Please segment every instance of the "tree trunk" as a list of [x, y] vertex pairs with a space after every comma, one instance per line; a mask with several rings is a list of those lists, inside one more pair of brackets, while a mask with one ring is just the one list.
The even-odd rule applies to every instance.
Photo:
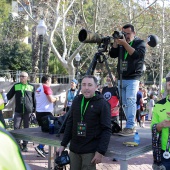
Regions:
[[36, 26], [34, 26], [32, 30], [32, 71], [31, 82], [35, 82], [34, 83], [36, 82], [36, 77], [37, 73], [39, 70], [38, 66], [39, 58], [39, 49], [40, 45], [39, 42], [39, 38], [36, 37]]

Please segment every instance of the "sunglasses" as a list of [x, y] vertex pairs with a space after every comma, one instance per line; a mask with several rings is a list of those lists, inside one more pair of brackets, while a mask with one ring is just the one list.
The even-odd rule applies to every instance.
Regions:
[[170, 77], [167, 77], [166, 80], [166, 82], [170, 82]]

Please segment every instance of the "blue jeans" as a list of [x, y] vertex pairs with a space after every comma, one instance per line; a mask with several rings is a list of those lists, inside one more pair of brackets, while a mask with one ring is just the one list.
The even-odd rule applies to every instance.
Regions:
[[[123, 109], [125, 113], [126, 119], [127, 119], [125, 128], [133, 128], [135, 123], [136, 111], [136, 100], [137, 92], [139, 88], [139, 80], [122, 80], [122, 101]], [[120, 79], [118, 82], [119, 93], [120, 95]]]

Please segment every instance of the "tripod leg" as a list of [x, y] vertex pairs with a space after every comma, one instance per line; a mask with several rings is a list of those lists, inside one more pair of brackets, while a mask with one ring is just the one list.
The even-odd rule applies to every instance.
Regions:
[[114, 81], [112, 76], [111, 73], [110, 68], [109, 68], [107, 60], [105, 56], [103, 55], [104, 60], [105, 64], [106, 67], [112, 82], [113, 87], [115, 85], [115, 81]]
[[[98, 54], [97, 52], [94, 56], [94, 57], [91, 64], [90, 65], [85, 75], [92, 75], [94, 72], [95, 68], [97, 64], [98, 59], [100, 56], [99, 52]], [[81, 87], [80, 85], [77, 93], [77, 95], [79, 95], [81, 88]]]
[[123, 48], [120, 44], [119, 49], [119, 56], [118, 61], [119, 59], [119, 63], [120, 67], [119, 65], [120, 71], [120, 76], [119, 74], [120, 81], [120, 85], [119, 90], [120, 88], [119, 92], [120, 96], [120, 109], [121, 117], [120, 115], [121, 121], [121, 128], [122, 130], [122, 125], [123, 115], [123, 111], [122, 96], [122, 72], [123, 74], [122, 65], [122, 55], [123, 57], [122, 52]]
[[[95, 67], [96, 67], [98, 58], [100, 55], [99, 53], [96, 53], [94, 56], [93, 60], [88, 69], [86, 73], [86, 75], [92, 75], [94, 73]], [[91, 71], [91, 72], [90, 73], [90, 71]]]

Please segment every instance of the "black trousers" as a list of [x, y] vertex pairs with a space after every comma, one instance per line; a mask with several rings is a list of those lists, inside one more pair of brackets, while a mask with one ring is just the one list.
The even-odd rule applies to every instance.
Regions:
[[[19, 113], [15, 112], [14, 117], [14, 129], [20, 129], [22, 124], [22, 120], [23, 122], [23, 127], [25, 128], [29, 128], [29, 118], [31, 113], [23, 114], [25, 113]], [[26, 146], [28, 143], [28, 141], [23, 140], [23, 146]], [[18, 143], [20, 143], [20, 140], [17, 140]]]
[[41, 118], [45, 116], [50, 115], [52, 116], [53, 114], [50, 112], [36, 112], [36, 118], [39, 125], [40, 127], [41, 125]]
[[136, 112], [136, 117], [137, 121], [139, 124], [140, 126], [141, 124], [141, 119], [140, 112], [141, 112], [139, 108]]
[[[52, 113], [50, 112], [36, 112], [36, 118], [39, 126], [41, 126], [41, 118], [45, 116], [50, 115], [52, 116]], [[38, 146], [43, 148], [45, 145], [43, 144], [39, 144]]]

